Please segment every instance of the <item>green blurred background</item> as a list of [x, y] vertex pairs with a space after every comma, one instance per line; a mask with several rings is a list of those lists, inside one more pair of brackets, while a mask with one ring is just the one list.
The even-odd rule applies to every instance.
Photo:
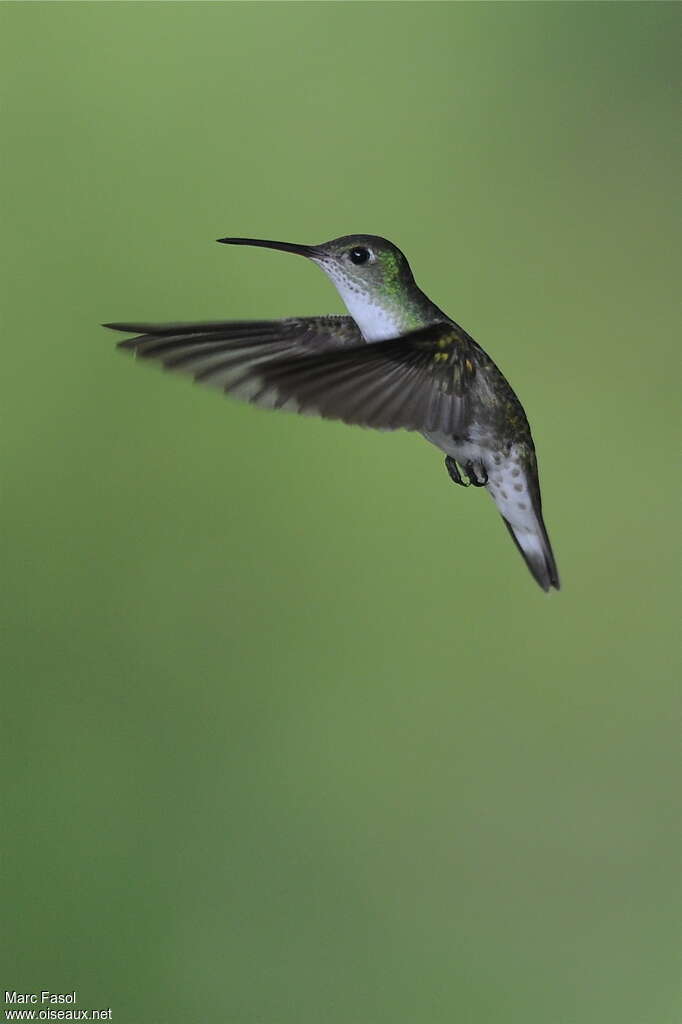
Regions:
[[[40, 4], [2, 5], [2, 305], [5, 412], [3, 428], [4, 802], [2, 989], [78, 991], [78, 1008], [109, 1007], [120, 1024], [216, 1021], [249, 1024], [678, 1024], [682, 1018], [679, 685], [673, 558], [678, 542], [673, 451], [680, 262], [674, 245], [680, 151], [675, 104], [679, 4]], [[386, 234], [404, 249], [423, 288], [489, 350], [522, 395], [538, 445], [547, 518], [565, 589], [546, 598], [531, 580], [487, 496], [451, 486], [439, 453], [416, 436], [379, 434], [247, 408], [118, 356], [100, 321], [270, 317], [341, 310], [336, 293], [315, 267], [278, 253], [220, 248], [213, 239], [229, 233], [314, 242], [352, 231]]]

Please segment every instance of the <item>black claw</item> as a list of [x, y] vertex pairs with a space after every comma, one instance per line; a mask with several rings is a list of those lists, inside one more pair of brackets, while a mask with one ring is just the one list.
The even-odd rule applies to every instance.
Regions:
[[446, 456], [445, 461], [445, 465], [451, 479], [454, 483], [463, 486], [469, 486], [469, 481], [465, 482], [462, 478], [457, 463], [452, 457]]
[[481, 472], [480, 478], [477, 474], [472, 461], [468, 461], [464, 467], [471, 484], [476, 487], [484, 487], [488, 482], [488, 475], [484, 466], [479, 462], [479, 468]]

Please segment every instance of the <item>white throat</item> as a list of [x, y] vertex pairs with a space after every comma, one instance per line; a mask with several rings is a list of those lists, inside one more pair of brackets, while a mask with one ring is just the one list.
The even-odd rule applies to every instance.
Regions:
[[369, 293], [363, 290], [354, 282], [349, 281], [344, 275], [338, 273], [335, 268], [330, 268], [320, 261], [319, 264], [335, 286], [350, 314], [357, 324], [366, 342], [375, 342], [397, 337], [401, 333], [402, 325], [399, 317], [391, 314], [388, 309], [377, 304]]

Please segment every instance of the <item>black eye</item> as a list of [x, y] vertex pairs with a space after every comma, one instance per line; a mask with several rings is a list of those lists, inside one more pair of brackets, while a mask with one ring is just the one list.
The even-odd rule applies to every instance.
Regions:
[[370, 258], [370, 253], [368, 249], [361, 247], [357, 247], [350, 250], [349, 255], [350, 259], [354, 264], [359, 265], [367, 263]]

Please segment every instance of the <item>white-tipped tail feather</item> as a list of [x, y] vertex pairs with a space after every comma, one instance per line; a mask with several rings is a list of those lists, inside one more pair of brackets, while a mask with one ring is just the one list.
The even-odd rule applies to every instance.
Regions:
[[502, 517], [518, 549], [525, 561], [531, 573], [540, 586], [547, 592], [550, 588], [560, 589], [560, 583], [557, 568], [544, 524], [541, 519], [533, 532], [515, 527]]
[[540, 494], [536, 476], [525, 469], [521, 460], [512, 452], [512, 458], [491, 467], [487, 487], [518, 549], [537, 583], [546, 591], [551, 588], [560, 589], [560, 583], [556, 564], [542, 516]]

